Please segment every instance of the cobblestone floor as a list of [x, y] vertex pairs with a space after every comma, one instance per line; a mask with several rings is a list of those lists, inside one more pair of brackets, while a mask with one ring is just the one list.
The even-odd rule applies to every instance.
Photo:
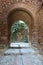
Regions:
[[24, 48], [18, 49], [20, 48], [16, 49], [17, 48], [12, 49], [8, 49], [8, 50], [4, 52], [4, 55], [0, 56], [0, 65], [43, 65], [43, 57], [38, 53], [36, 53], [38, 52], [33, 49], [35, 48], [30, 47], [28, 48]]

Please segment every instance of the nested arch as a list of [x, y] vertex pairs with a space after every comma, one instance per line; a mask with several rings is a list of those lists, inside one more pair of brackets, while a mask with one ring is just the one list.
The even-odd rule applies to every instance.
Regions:
[[10, 43], [11, 30], [11, 28], [15, 21], [20, 20], [22, 20], [28, 25], [29, 29], [29, 35], [28, 33], [29, 37], [29, 41], [32, 41], [32, 36], [34, 24], [34, 20], [30, 14], [30, 13], [23, 9], [19, 8], [15, 9], [9, 13], [8, 18], [8, 38]]

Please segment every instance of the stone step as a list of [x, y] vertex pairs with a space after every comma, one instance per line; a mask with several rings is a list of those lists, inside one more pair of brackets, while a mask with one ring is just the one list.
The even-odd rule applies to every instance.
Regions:
[[29, 47], [31, 46], [31, 43], [26, 43], [20, 42], [12, 43], [14, 42], [10, 43], [10, 47], [26, 47], [24, 48]]
[[17, 49], [10, 49], [12, 48], [9, 49], [3, 53], [5, 54], [3, 55], [7, 55], [16, 54], [29, 54], [27, 53], [31, 54], [29, 53], [35, 53], [35, 50], [31, 48], [27, 48]]

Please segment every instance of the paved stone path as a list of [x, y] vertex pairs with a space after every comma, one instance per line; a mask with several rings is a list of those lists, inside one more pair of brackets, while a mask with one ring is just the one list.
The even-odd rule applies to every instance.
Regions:
[[24, 48], [16, 48], [18, 49], [14, 48], [12, 49], [10, 48], [6, 51], [5, 51], [3, 56], [0, 56], [0, 65], [43, 65], [43, 58], [40, 54], [36, 53], [38, 52], [36, 51], [30, 46], [31, 47], [26, 48], [28, 47]]

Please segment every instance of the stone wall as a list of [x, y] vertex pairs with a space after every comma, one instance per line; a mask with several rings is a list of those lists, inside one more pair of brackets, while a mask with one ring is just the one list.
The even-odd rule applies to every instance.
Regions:
[[42, 50], [43, 52], [43, 7], [38, 11], [37, 16], [38, 28], [38, 40], [40, 53], [43, 54]]
[[39, 11], [38, 16], [38, 35], [39, 43], [43, 45], [43, 8]]
[[[31, 26], [31, 29], [33, 27], [32, 33], [33, 32], [35, 33], [31, 35], [34, 35], [34, 43], [39, 43], [43, 43], [43, 30], [42, 32], [43, 28], [43, 8], [41, 8], [42, 2], [43, 1], [37, 0], [0, 0], [0, 46], [6, 46], [9, 42], [8, 33], [9, 35], [9, 31], [8, 28], [9, 30], [8, 25], [8, 16], [11, 11], [18, 8], [18, 9], [22, 9], [27, 11], [29, 13], [31, 13], [29, 14], [33, 17], [34, 23], [33, 22], [34, 26], [35, 27]], [[37, 45], [39, 44], [35, 44]], [[40, 23], [40, 21], [41, 21], [41, 22]]]

